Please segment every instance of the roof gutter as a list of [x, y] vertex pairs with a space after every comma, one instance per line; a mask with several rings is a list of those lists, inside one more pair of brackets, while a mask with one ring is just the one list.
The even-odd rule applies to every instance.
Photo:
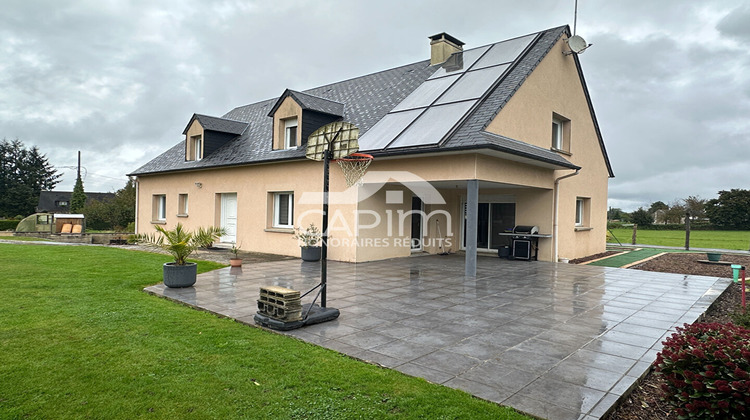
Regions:
[[[407, 149], [387, 151], [365, 151], [376, 158], [381, 157], [395, 157], [411, 155], [417, 156], [422, 154], [433, 153], [445, 153], [487, 149], [510, 154], [553, 165], [563, 169], [580, 169], [582, 168], [569, 162], [565, 163], [527, 153], [511, 150], [492, 144], [482, 144], [478, 145], [471, 145], [447, 148], [437, 148]], [[294, 161], [305, 161], [305, 155], [300, 156], [292, 156], [280, 158], [228, 164], [211, 165], [172, 169], [164, 171], [142, 172], [133, 172], [125, 175], [130, 176], [143, 176], [182, 172], [255, 165]]]
[[559, 229], [559, 182], [564, 179], [580, 174], [580, 168], [576, 169], [574, 173], [569, 174], [556, 178], [554, 182], [554, 194], [553, 205], [554, 209], [553, 224], [553, 252], [554, 262], [558, 262], [559, 257], [558, 250], [559, 239], [558, 235]]

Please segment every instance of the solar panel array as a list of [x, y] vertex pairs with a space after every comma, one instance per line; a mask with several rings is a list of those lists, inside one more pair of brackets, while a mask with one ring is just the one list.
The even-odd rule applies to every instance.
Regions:
[[537, 34], [534, 34], [490, 45], [455, 53], [421, 85], [395, 107], [382, 119], [363, 135], [359, 139], [360, 150], [370, 151], [420, 146], [428, 146], [438, 144], [468, 113], [477, 103], [501, 78], [513, 62], [528, 46]]

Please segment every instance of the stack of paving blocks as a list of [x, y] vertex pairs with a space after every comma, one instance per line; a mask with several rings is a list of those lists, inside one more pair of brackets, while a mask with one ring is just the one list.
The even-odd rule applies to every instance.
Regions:
[[302, 307], [300, 293], [301, 292], [277, 286], [266, 286], [260, 288], [260, 298], [258, 301], [258, 314], [281, 321], [287, 322], [298, 321], [302, 320]]

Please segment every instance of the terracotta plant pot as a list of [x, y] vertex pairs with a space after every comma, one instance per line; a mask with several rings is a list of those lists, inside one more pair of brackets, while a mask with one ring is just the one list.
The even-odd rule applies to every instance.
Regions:
[[242, 265], [242, 259], [236, 258], [231, 258], [229, 261], [231, 267], [241, 267]]

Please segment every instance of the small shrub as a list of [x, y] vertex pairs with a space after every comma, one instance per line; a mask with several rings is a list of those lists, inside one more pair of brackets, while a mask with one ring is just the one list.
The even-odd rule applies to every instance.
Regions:
[[672, 406], [680, 419], [696, 418], [705, 419], [736, 419], [745, 418], [750, 404], [750, 346], [750, 330], [733, 324], [697, 323], [681, 328], [663, 343], [664, 347], [654, 363], [656, 372], [664, 377], [665, 382], [662, 386], [665, 400]]
[[737, 325], [741, 326], [745, 328], [750, 328], [750, 313], [746, 312], [738, 311], [731, 315], [732, 321]]
[[295, 228], [295, 233], [291, 238], [298, 240], [301, 246], [308, 247], [312, 247], [316, 246], [322, 239], [322, 233], [312, 222], [308, 228], [304, 230], [300, 227]]
[[129, 223], [128, 223], [125, 229], [125, 232], [131, 233], [135, 232], [135, 222], [131, 222]]
[[205, 228], [204, 227], [200, 227], [196, 230], [195, 235], [195, 240], [198, 245], [198, 247], [206, 249], [213, 247], [213, 243], [221, 237], [227, 234], [226, 228], [219, 228], [210, 226]]

